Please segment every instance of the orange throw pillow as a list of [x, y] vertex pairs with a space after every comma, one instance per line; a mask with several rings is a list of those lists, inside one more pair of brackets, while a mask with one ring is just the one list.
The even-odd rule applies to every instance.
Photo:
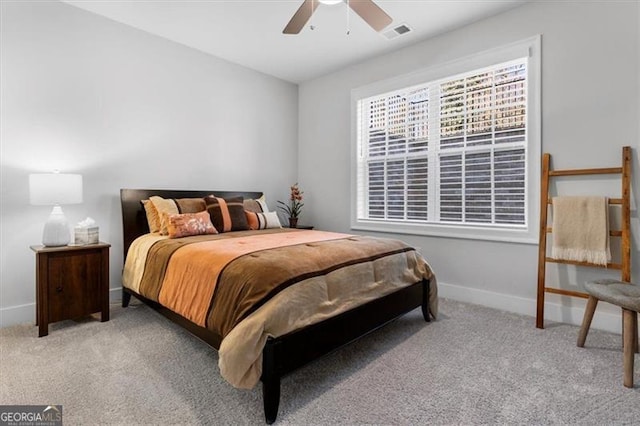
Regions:
[[210, 215], [206, 210], [198, 213], [173, 214], [168, 216], [167, 225], [169, 238], [179, 238], [187, 236], [211, 234], [217, 234], [218, 232], [211, 222]]

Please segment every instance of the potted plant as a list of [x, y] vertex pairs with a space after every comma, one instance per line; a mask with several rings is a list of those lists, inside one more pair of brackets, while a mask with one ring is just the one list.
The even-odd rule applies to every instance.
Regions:
[[278, 200], [277, 203], [279, 204], [278, 208], [286, 214], [289, 220], [289, 226], [294, 229], [297, 225], [298, 219], [301, 213], [302, 208], [304, 205], [302, 196], [304, 192], [300, 190], [298, 183], [296, 183], [290, 187], [290, 197], [288, 203]]

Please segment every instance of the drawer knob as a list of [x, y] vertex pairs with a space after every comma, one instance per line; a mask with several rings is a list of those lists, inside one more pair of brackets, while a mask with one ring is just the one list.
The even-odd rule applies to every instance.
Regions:
[[58, 286], [57, 288], [56, 286], [56, 292], [61, 293], [63, 291], [63, 287], [62, 286]]

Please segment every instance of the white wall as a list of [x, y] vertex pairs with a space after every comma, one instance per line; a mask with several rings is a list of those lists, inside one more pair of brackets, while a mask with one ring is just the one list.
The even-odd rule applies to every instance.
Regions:
[[123, 187], [240, 190], [263, 190], [274, 208], [275, 199], [287, 197], [289, 185], [297, 179], [297, 86], [230, 63], [58, 2], [1, 2], [1, 128], [0, 325], [35, 320], [35, 258], [28, 245], [40, 244], [43, 224], [50, 211], [50, 207], [30, 206], [28, 196], [28, 173], [57, 170], [82, 174], [84, 178], [84, 204], [63, 207], [70, 222], [75, 223], [87, 216], [95, 218], [100, 227], [100, 239], [112, 243], [110, 267], [112, 288], [119, 288], [122, 263], [122, 245], [119, 189]]
[[[325, 229], [349, 231], [350, 187], [350, 92], [354, 88], [443, 63], [542, 33], [542, 129], [543, 152], [551, 152], [556, 168], [603, 167], [621, 165], [621, 147], [627, 144], [639, 149], [639, 21], [638, 2], [573, 2], [534, 2], [441, 36], [301, 84], [299, 91], [299, 180], [306, 193], [305, 220]], [[442, 295], [522, 313], [534, 315], [537, 274], [537, 245], [513, 244], [459, 239], [393, 235], [419, 247], [438, 275]], [[547, 294], [547, 318], [578, 323], [582, 315], [582, 301], [571, 298], [560, 299]], [[640, 185], [640, 170], [637, 149], [633, 156], [633, 226], [634, 241], [632, 250], [634, 282], [640, 281], [639, 226], [636, 206]], [[580, 283], [589, 278], [612, 275], [604, 271], [570, 268], [551, 268], [547, 285], [555, 286], [565, 277], [569, 283]], [[619, 332], [620, 320], [618, 312], [606, 306], [595, 315], [594, 326]], [[590, 184], [582, 184], [578, 191], [589, 191]]]

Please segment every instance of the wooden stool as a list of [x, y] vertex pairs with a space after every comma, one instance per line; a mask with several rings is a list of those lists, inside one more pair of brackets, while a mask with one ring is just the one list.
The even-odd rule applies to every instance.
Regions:
[[585, 289], [589, 296], [577, 344], [578, 347], [584, 347], [585, 342], [596, 307], [599, 300], [607, 302], [621, 307], [623, 316], [623, 351], [624, 387], [633, 388], [634, 358], [638, 349], [638, 329], [637, 314], [640, 310], [640, 286], [612, 279], [604, 279], [586, 283]]

